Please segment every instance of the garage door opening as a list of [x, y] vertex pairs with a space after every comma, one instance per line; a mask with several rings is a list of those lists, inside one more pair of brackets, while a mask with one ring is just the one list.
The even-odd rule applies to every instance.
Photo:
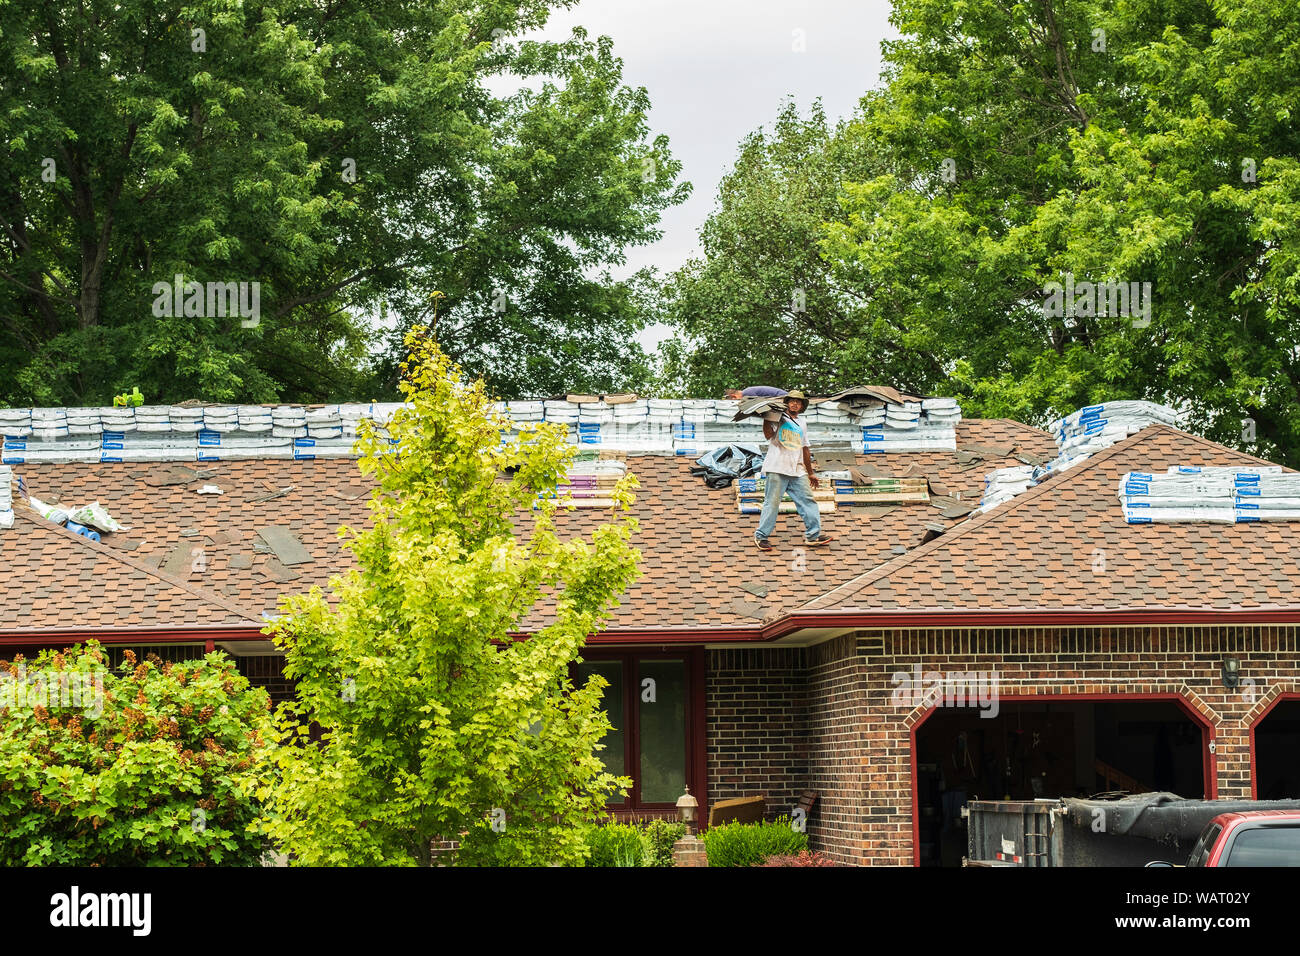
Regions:
[[1273, 706], [1254, 728], [1254, 790], [1257, 799], [1277, 799], [1300, 798], [1300, 699], [1283, 699]]
[[1203, 727], [1173, 700], [1135, 700], [1075, 701], [1058, 699], [1039, 701], [1002, 701], [997, 717], [988, 718], [975, 708], [941, 708], [932, 712], [916, 730], [916, 796], [918, 859], [922, 866], [959, 866], [966, 849], [966, 826], [960, 810], [970, 800], [1074, 797], [1116, 792], [1170, 791], [1188, 799], [1206, 797], [1206, 739]]

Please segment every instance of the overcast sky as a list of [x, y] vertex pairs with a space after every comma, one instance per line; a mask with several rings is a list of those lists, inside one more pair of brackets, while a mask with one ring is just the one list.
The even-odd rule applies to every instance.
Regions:
[[[878, 83], [881, 40], [896, 35], [888, 22], [889, 0], [584, 0], [574, 9], [554, 14], [543, 35], [556, 38], [568, 35], [574, 25], [584, 25], [592, 38], [606, 34], [614, 40], [614, 53], [624, 61], [624, 82], [647, 89], [652, 105], [651, 134], [667, 133], [673, 155], [683, 163], [682, 177], [695, 187], [689, 201], [663, 213], [663, 238], [653, 245], [629, 250], [628, 272], [649, 264], [668, 271], [682, 264], [696, 249], [696, 232], [713, 206], [719, 179], [733, 162], [741, 137], [760, 126], [770, 126], [784, 97], [792, 95], [803, 111], [820, 96], [830, 119], [851, 114], [860, 96]], [[804, 51], [794, 49], [801, 39]]]

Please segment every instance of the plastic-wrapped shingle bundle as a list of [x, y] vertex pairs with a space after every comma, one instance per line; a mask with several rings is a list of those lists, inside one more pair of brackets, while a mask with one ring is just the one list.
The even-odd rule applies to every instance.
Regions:
[[549, 422], [554, 422], [567, 424], [575, 423], [579, 420], [580, 406], [563, 400], [548, 400], [543, 403], [544, 411], [544, 419]]
[[0, 408], [0, 436], [19, 438], [25, 438], [31, 435], [32, 410], [27, 408]]
[[67, 408], [67, 429], [69, 437], [80, 436], [97, 436], [104, 430], [101, 420], [100, 409], [93, 408]]
[[1121, 478], [1118, 494], [1125, 519], [1128, 523], [1185, 522], [1245, 523], [1300, 519], [1300, 474], [1282, 472], [1279, 466], [1223, 467], [1172, 466], [1165, 474], [1130, 472]]
[[514, 422], [521, 423], [539, 422], [544, 420], [544, 403], [540, 401], [523, 401], [515, 400], [507, 403], [507, 414]]
[[0, 529], [12, 528], [14, 521], [14, 515], [12, 507], [12, 470], [8, 466], [0, 465]]
[[260, 406], [240, 405], [238, 409], [238, 430], [243, 432], [256, 433], [269, 433], [273, 427], [272, 408]]
[[199, 406], [173, 406], [168, 409], [171, 430], [179, 434], [195, 434], [202, 428], [203, 418], [203, 408]]
[[1052, 423], [1049, 428], [1056, 436], [1060, 453], [1071, 457], [1096, 451], [1106, 447], [1153, 424], [1164, 424], [1178, 428], [1182, 418], [1175, 408], [1144, 400], [1122, 400], [1084, 407]]
[[1028, 465], [1022, 465], [996, 469], [985, 477], [985, 489], [980, 506], [980, 511], [987, 511], [1013, 498], [1026, 490], [1034, 484], [1033, 467]]
[[297, 406], [279, 406], [272, 409], [272, 428], [271, 433], [273, 437], [294, 439], [307, 437], [307, 422], [305, 409]]
[[341, 413], [338, 405], [327, 405], [319, 408], [309, 409], [305, 412], [305, 425], [308, 437], [318, 440], [329, 439], [341, 439], [343, 430]]
[[956, 399], [950, 398], [929, 398], [923, 400], [921, 404], [923, 415], [926, 421], [932, 424], [954, 426], [960, 422], [962, 415], [960, 406]]
[[172, 432], [170, 410], [165, 406], [142, 406], [134, 409], [134, 416], [137, 431], [143, 433], [168, 433]]

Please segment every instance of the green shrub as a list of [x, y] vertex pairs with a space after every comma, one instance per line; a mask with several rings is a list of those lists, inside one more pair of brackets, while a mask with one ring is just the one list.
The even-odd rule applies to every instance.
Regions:
[[129, 650], [121, 667], [111, 670], [97, 641], [62, 651], [45, 650], [33, 661], [0, 662], [0, 866], [257, 865], [267, 843], [255, 824], [262, 811], [255, 791], [271, 779], [269, 756], [277, 740], [266, 691], [252, 687], [221, 652], [179, 663], [162, 662], [153, 655], [140, 664]]
[[683, 837], [686, 830], [685, 824], [659, 819], [649, 822], [643, 829], [646, 852], [646, 865], [654, 867], [673, 867], [672, 853], [675, 842]]
[[723, 866], [740, 867], [761, 865], [771, 856], [798, 854], [807, 848], [807, 835], [791, 828], [789, 817], [780, 817], [774, 822], [725, 824], [708, 829], [703, 836], [709, 866]]
[[586, 866], [594, 867], [637, 867], [645, 865], [646, 850], [642, 829], [635, 824], [610, 823], [587, 827], [583, 837], [591, 852]]

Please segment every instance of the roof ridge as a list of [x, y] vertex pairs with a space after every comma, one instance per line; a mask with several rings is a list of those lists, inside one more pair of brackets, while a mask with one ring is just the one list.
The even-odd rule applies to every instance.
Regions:
[[884, 563], [816, 597], [793, 610], [815, 609], [841, 591], [857, 590], [920, 558], [941, 549], [953, 539], [999, 520], [1065, 484], [1075, 481], [1118, 452], [1130, 448], [1166, 431], [1187, 435], [1215, 447], [1232, 451], [1207, 440], [1160, 423], [1155, 423], [1102, 450], [1089, 455], [1085, 462], [1031, 488], [1010, 500], [980, 515], [890, 561]]
[[116, 550], [70, 530], [63, 526], [39, 517], [36, 513], [25, 509], [14, 509], [15, 517], [28, 521], [39, 530], [50, 531], [70, 538], [81, 546], [108, 557], [146, 575], [240, 616], [252, 622], [261, 622], [261, 614], [235, 604], [212, 592], [192, 586], [187, 582], [128, 556]]

